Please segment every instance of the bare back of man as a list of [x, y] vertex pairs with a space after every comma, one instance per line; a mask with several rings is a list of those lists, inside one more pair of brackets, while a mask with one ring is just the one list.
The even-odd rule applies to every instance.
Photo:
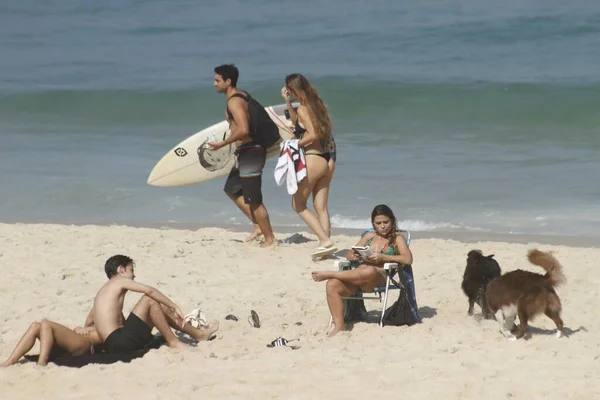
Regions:
[[106, 283], [98, 292], [94, 300], [93, 310], [93, 321], [97, 331], [103, 342], [113, 331], [124, 326], [125, 321], [122, 313], [126, 291], [119, 283], [117, 278]]

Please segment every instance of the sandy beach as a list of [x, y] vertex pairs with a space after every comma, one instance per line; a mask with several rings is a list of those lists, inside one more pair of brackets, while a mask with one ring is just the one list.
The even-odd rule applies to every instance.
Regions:
[[[309, 255], [316, 243], [308, 232], [278, 233], [279, 246], [269, 251], [241, 242], [246, 233], [216, 228], [189, 230], [135, 228], [120, 226], [72, 226], [41, 224], [1, 224], [0, 229], [0, 263], [3, 272], [0, 287], [0, 355], [4, 360], [32, 321], [48, 318], [72, 327], [83, 324], [97, 289], [106, 279], [103, 269], [105, 259], [120, 252], [136, 259], [136, 280], [158, 287], [186, 312], [199, 305], [208, 318], [221, 320], [221, 328], [215, 340], [199, 344], [183, 354], [172, 353], [164, 346], [128, 364], [94, 365], [76, 369], [52, 365], [42, 369], [31, 362], [0, 370], [0, 381], [5, 399], [59, 398], [142, 398], [295, 399], [375, 397], [415, 399], [434, 398], [456, 399], [477, 398], [504, 399], [508, 398], [589, 399], [600, 396], [597, 370], [600, 354], [600, 337], [596, 306], [600, 278], [596, 269], [600, 249], [592, 248], [498, 242], [465, 243], [448, 239], [414, 239], [412, 245], [418, 304], [424, 322], [412, 327], [379, 327], [373, 323], [356, 323], [351, 331], [329, 340], [325, 335], [329, 316], [324, 295], [324, 284], [311, 281], [312, 269], [332, 269], [332, 260], [312, 262]], [[526, 250], [533, 247], [552, 251], [563, 264], [569, 282], [560, 289], [567, 338], [555, 339], [553, 322], [542, 316], [531, 323], [532, 338], [510, 343], [499, 334], [496, 322], [466, 316], [467, 300], [459, 288], [468, 250], [475, 248], [495, 254], [504, 272], [519, 268], [540, 272], [525, 261]], [[265, 347], [278, 336], [299, 340], [300, 349]], [[354, 244], [357, 238], [343, 235], [333, 237], [341, 249]], [[252, 309], [259, 314], [262, 325], [260, 329], [252, 328], [247, 320]], [[140, 296], [128, 293], [125, 306], [126, 313]], [[223, 320], [227, 314], [235, 314], [240, 321]], [[379, 302], [367, 302], [367, 310], [378, 308]]]

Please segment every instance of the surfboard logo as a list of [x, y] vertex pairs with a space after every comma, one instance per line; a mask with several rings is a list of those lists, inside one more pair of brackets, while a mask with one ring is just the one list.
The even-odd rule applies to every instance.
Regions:
[[188, 154], [186, 150], [184, 148], [180, 147], [178, 149], [177, 147], [174, 151], [175, 154], [180, 157], [184, 157]]

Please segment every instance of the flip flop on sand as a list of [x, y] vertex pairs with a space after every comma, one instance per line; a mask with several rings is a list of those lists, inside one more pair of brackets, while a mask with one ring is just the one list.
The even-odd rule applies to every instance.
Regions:
[[286, 340], [285, 338], [279, 337], [278, 337], [269, 344], [267, 344], [267, 347], [282, 347], [282, 346], [291, 348], [295, 350], [296, 349], [300, 347], [298, 346], [288, 346], [288, 343], [299, 339]]
[[251, 316], [249, 317], [248, 318], [249, 323], [255, 328], [260, 328], [260, 321], [257, 313], [253, 310], [251, 310]]
[[312, 258], [319, 258], [324, 257], [328, 255], [330, 255], [334, 253], [338, 250], [336, 246], [332, 245], [328, 247], [317, 247], [317, 248], [311, 255]]

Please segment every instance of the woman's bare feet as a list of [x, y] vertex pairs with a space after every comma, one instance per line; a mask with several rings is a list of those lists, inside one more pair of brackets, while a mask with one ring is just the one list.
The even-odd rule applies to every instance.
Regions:
[[332, 240], [329, 239], [325, 241], [319, 241], [319, 246], [317, 247], [329, 248], [333, 246], [334, 244]]
[[324, 280], [331, 279], [331, 272], [329, 271], [314, 271], [310, 274], [312, 274], [312, 278], [315, 282], [319, 282]]
[[331, 338], [338, 334], [338, 333], [343, 332], [346, 330], [343, 328], [339, 329], [335, 328], [328, 334], [328, 338]]
[[219, 321], [216, 320], [211, 322], [206, 326], [194, 329], [194, 333], [191, 335], [195, 340], [199, 341], [205, 341], [209, 339], [214, 333], [218, 331], [219, 327]]

